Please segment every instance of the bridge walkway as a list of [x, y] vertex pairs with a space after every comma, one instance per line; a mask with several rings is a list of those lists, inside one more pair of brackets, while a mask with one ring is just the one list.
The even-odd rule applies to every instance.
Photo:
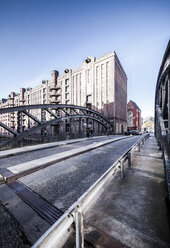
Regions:
[[[165, 199], [166, 195], [166, 189], [165, 185], [163, 161], [154, 136], [151, 136], [147, 141], [144, 146], [141, 147], [140, 151], [134, 151], [132, 157], [132, 164], [131, 168], [125, 168], [125, 179], [120, 181], [120, 175], [117, 174], [113, 179], [106, 187], [100, 198], [93, 206], [84, 218], [86, 222], [95, 228], [90, 229], [85, 227], [85, 236], [90, 238], [95, 247], [100, 243], [100, 247], [107, 247], [106, 242], [102, 245], [102, 241], [104, 238], [101, 234], [102, 232], [106, 234], [106, 237], [114, 238], [122, 243], [126, 246], [134, 248], [159, 248], [170, 247], [170, 232], [168, 222], [168, 212]], [[125, 246], [117, 246], [121, 248]]]

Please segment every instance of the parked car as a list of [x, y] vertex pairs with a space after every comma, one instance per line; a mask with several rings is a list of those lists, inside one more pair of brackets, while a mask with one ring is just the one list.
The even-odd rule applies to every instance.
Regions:
[[129, 130], [124, 133], [126, 135], [138, 135], [142, 134], [138, 131], [140, 130]]

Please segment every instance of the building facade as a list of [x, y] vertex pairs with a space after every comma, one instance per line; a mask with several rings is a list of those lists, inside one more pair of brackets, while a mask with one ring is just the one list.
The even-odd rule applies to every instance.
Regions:
[[141, 115], [141, 111], [137, 104], [131, 100], [130, 100], [127, 105], [127, 109], [128, 123], [128, 130], [137, 130], [141, 131], [142, 121]]
[[[18, 94], [11, 92], [7, 99], [2, 99], [0, 103], [0, 108], [3, 108], [22, 105], [43, 104], [53, 103], [56, 104], [61, 104], [76, 105], [90, 108], [100, 112], [102, 114], [109, 118], [113, 124], [114, 128], [114, 133], [122, 133], [127, 130], [127, 77], [115, 52], [112, 52], [99, 58], [91, 57], [86, 58], [82, 65], [75, 69], [66, 68], [60, 77], [57, 70], [52, 71], [52, 79], [49, 81], [43, 80], [41, 85], [34, 88], [20, 89], [20, 93]], [[48, 132], [56, 131], [61, 132], [72, 131], [76, 132], [76, 121], [73, 120], [71, 125], [70, 121], [65, 121], [65, 124], [59, 125], [58, 127], [48, 128]], [[13, 113], [1, 115], [0, 117], [0, 121], [11, 128], [16, 129], [17, 125], [17, 116]], [[29, 120], [28, 116], [23, 116], [22, 120], [23, 124], [23, 130], [34, 125], [33, 120]], [[29, 111], [39, 119], [43, 118], [41, 111], [34, 110]], [[94, 130], [94, 134], [98, 128], [96, 123], [88, 123]], [[0, 135], [8, 135], [7, 131], [0, 127]], [[45, 119], [49, 119], [51, 118], [50, 114], [46, 113]]]

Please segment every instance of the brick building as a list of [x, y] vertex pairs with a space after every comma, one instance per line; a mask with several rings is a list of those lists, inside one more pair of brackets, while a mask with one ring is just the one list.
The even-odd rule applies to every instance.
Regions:
[[[26, 89], [22, 88], [18, 94], [11, 92], [7, 99], [2, 99], [0, 103], [0, 108], [10, 107], [14, 106], [36, 104], [46, 104], [50, 103], [61, 104], [70, 104], [82, 106], [94, 109], [105, 115], [107, 117], [112, 121], [114, 128], [114, 133], [122, 133], [127, 130], [127, 114], [126, 110], [127, 104], [127, 77], [115, 52], [112, 52], [99, 58], [91, 57], [86, 58], [82, 65], [75, 69], [66, 68], [60, 77], [57, 70], [52, 71], [52, 77], [51, 81], [43, 80], [41, 85], [34, 88], [28, 88]], [[0, 116], [0, 121], [14, 129], [17, 125], [17, 117], [14, 112]], [[76, 133], [78, 127], [74, 119], [71, 124], [67, 121], [59, 127], [58, 133], [63, 133], [67, 131]], [[34, 125], [33, 120], [29, 120], [26, 115], [23, 119], [23, 129]], [[37, 110], [31, 110], [30, 113], [35, 114], [37, 118], [41, 119], [41, 111]], [[0, 134], [4, 135], [8, 135], [7, 131], [0, 126]], [[96, 134], [98, 127], [96, 123], [91, 123]], [[50, 114], [47, 113], [46, 118], [47, 119], [51, 118]], [[48, 132], [52, 132], [52, 128], [48, 128]]]
[[137, 104], [131, 100], [130, 100], [127, 105], [127, 109], [128, 123], [128, 130], [139, 130], [140, 132], [142, 123], [141, 115], [141, 111]]

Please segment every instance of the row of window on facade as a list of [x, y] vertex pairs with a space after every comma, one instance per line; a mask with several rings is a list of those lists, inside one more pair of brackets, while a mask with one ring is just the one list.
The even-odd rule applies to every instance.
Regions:
[[[36, 103], [41, 102], [41, 95], [43, 91], [43, 103], [44, 103], [47, 101], [45, 100], [46, 96], [46, 89], [44, 86], [43, 90], [39, 90], [35, 92], [31, 93], [26, 96], [27, 100], [26, 98], [28, 104], [32, 103]], [[74, 98], [74, 88], [78, 89], [78, 84], [80, 88], [80, 96], [81, 94], [81, 83], [82, 73], [80, 73], [74, 76], [73, 77], [73, 100]], [[102, 93], [101, 98], [105, 97], [104, 96], [104, 64], [102, 64], [101, 67], [101, 91]], [[109, 79], [109, 62], [107, 62], [106, 65], [106, 82], [107, 83]], [[98, 85], [99, 77], [98, 79], [99, 70], [99, 66], [97, 66], [96, 69], [96, 86], [98, 92], [99, 88], [98, 90]], [[65, 80], [65, 86], [66, 84], [65, 91], [67, 93], [69, 93], [69, 86], [68, 88], [69, 82], [69, 78]], [[91, 79], [91, 73], [89, 68], [87, 75], [87, 82], [90, 83]], [[108, 97], [109, 91], [107, 85], [106, 83], [106, 85], [106, 94]], [[19, 100], [15, 100], [15, 105], [19, 105]], [[96, 96], [96, 100], [98, 103], [98, 100], [99, 96], [97, 92]], [[68, 96], [66, 93], [65, 97], [67, 102], [68, 102]], [[61, 81], [58, 83], [62, 85], [62, 81]], [[78, 102], [77, 99], [76, 102]], [[31, 90], [30, 88], [29, 91]], [[80, 101], [81, 103], [81, 98]], [[76, 86], [75, 84], [76, 82]]]

